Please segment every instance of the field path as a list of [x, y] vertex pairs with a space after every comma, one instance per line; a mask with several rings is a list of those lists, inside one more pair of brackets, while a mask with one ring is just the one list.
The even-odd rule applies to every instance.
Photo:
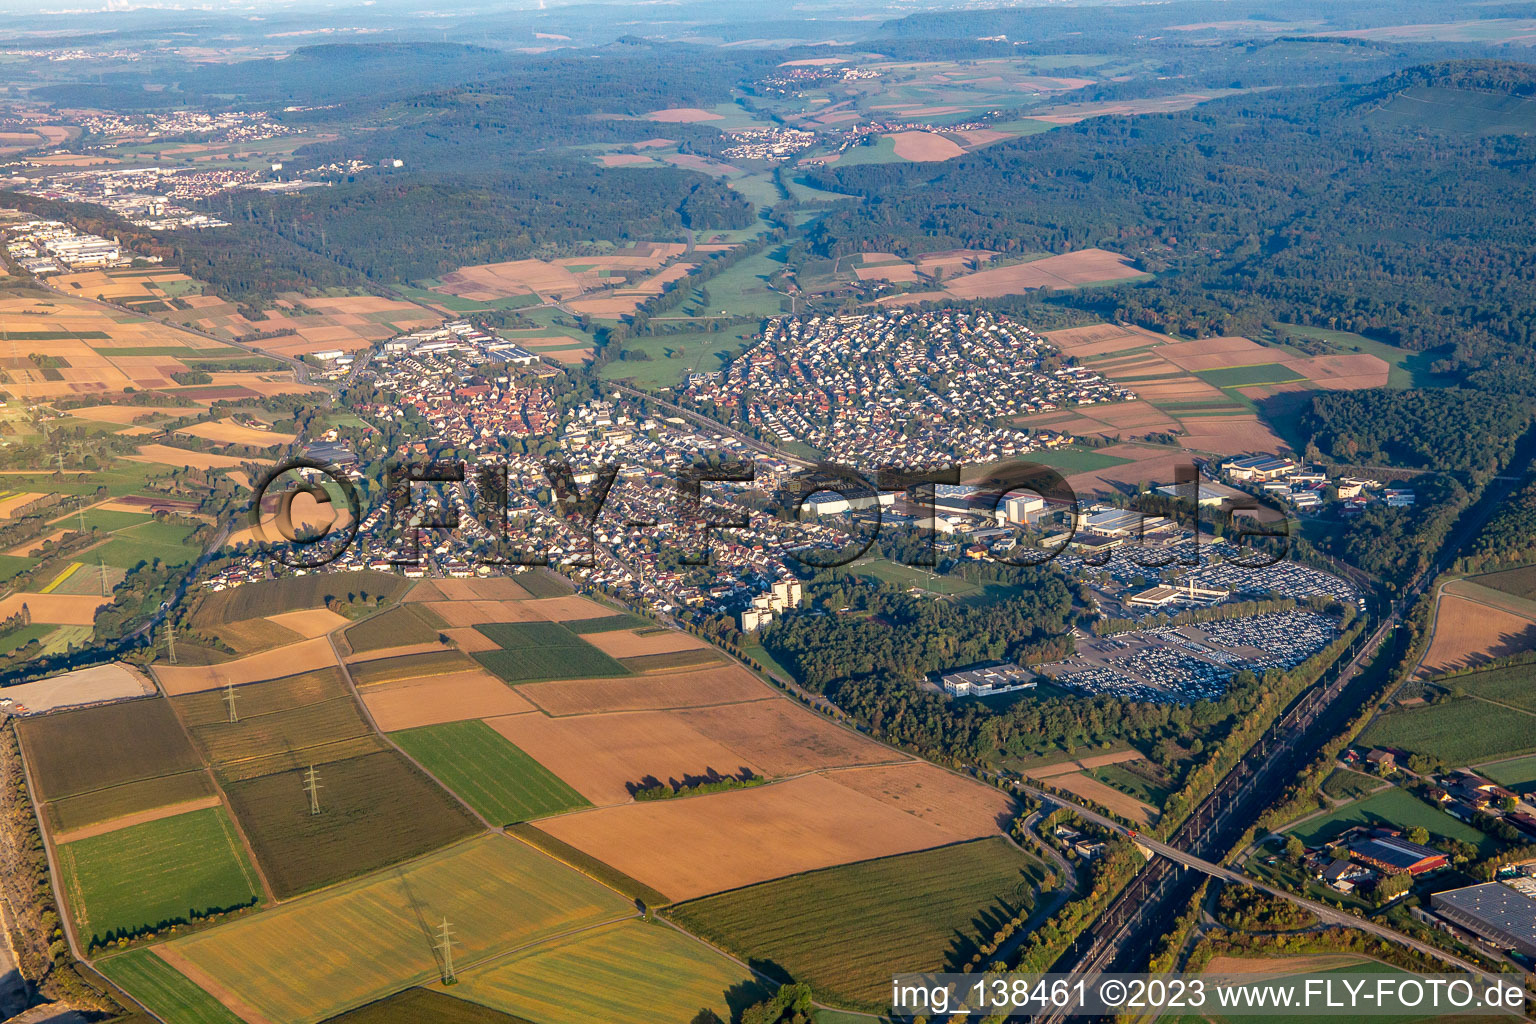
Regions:
[[62, 844], [106, 834], [131, 826], [168, 818], [193, 811], [222, 805], [221, 798], [216, 794], [193, 800], [185, 801], [114, 818], [68, 832], [59, 833], [54, 836], [55, 843]]

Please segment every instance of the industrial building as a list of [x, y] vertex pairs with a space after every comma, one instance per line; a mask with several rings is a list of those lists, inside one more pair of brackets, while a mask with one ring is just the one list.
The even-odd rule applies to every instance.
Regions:
[[1447, 921], [1477, 935], [1502, 948], [1513, 949], [1530, 956], [1536, 956], [1536, 900], [1507, 885], [1497, 882], [1489, 882], [1431, 895], [1431, 908]]

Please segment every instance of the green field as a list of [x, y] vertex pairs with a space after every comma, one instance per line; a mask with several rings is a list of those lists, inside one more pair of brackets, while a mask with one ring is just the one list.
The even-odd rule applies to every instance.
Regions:
[[1001, 837], [803, 874], [681, 904], [669, 911], [685, 926], [735, 954], [770, 961], [829, 1000], [879, 1011], [888, 1004], [891, 975], [905, 971], [958, 970], [1005, 919], [1029, 916], [1044, 868]]
[[784, 263], [771, 257], [770, 250], [743, 258], [705, 283], [711, 299], [707, 313], [716, 314], [722, 312], [742, 316], [777, 316], [783, 311], [781, 294], [767, 287], [769, 278], [784, 267]]
[[1525, 794], [1536, 790], [1536, 755], [1479, 766], [1478, 771], [1493, 781], [1505, 787]]
[[220, 808], [205, 808], [65, 844], [57, 849], [63, 885], [80, 931], [93, 944], [103, 944], [120, 935], [129, 935], [217, 911], [248, 905], [256, 900], [262, 890], [225, 812]]
[[97, 961], [95, 965], [100, 972], [164, 1021], [173, 1021], [177, 1024], [244, 1024], [242, 1020], [148, 949], [137, 949]]
[[[1453, 687], [1458, 687], [1475, 696], [1519, 709], [1528, 713], [1536, 714], [1536, 665], [1521, 665], [1505, 668], [1486, 670], [1444, 681]], [[1526, 725], [1536, 733], [1536, 721], [1530, 721]]]
[[874, 136], [875, 143], [855, 146], [843, 152], [834, 165], [838, 168], [873, 163], [906, 163], [905, 159], [896, 154], [894, 140], [886, 135]]
[[132, 512], [97, 509], [85, 510], [80, 516], [67, 516], [58, 522], [60, 526], [71, 528], [83, 525], [86, 530], [95, 529], [105, 532], [112, 532], [145, 523], [152, 519], [148, 514]]
[[[1155, 808], [1161, 808], [1173, 791], [1171, 784], [1160, 783], [1120, 764], [1106, 764], [1093, 769], [1091, 774], [1107, 784]], [[1156, 768], [1148, 762], [1140, 762], [1155, 772]]]
[[1487, 761], [1536, 750], [1536, 718], [1473, 698], [1467, 697], [1420, 708], [1387, 712], [1370, 725], [1361, 736], [1361, 742], [1370, 746], [1390, 747], [1431, 756], [1452, 767]]
[[[755, 329], [754, 325], [745, 328], [733, 327], [717, 332], [707, 330], [631, 338], [624, 342], [624, 351], [645, 353], [649, 359], [615, 359], [600, 368], [599, 376], [607, 380], [628, 380], [641, 387], [672, 387], [681, 384], [688, 372], [716, 372], [744, 348]], [[699, 304], [691, 300], [677, 311], [669, 311], [667, 315], [685, 315], [680, 310], [693, 308]], [[709, 313], [717, 312], [717, 307], [711, 306]]]
[[432, 614], [417, 604], [405, 604], [390, 609], [347, 628], [344, 635], [353, 652], [357, 653], [399, 646], [430, 642], [437, 639], [439, 628], [420, 613]]
[[499, 646], [501, 650], [473, 653], [473, 658], [508, 683], [558, 679], [602, 677], [626, 675], [630, 673], [620, 662], [587, 643], [560, 624], [545, 622], [493, 623], [475, 627]]
[[490, 822], [499, 826], [555, 814], [590, 805], [581, 795], [482, 721], [472, 720], [405, 730], [391, 734], [391, 739], [422, 766]]
[[326, 1024], [533, 1024], [524, 1018], [512, 1016], [482, 1005], [424, 988], [411, 988], [390, 997], [330, 1019]]
[[1382, 785], [1382, 781], [1360, 773], [1343, 769], [1335, 769], [1323, 782], [1322, 789], [1325, 794], [1336, 799], [1357, 799], [1370, 793]]
[[847, 571], [855, 575], [868, 577], [904, 588], [914, 587], [927, 592], [947, 595], [968, 596], [980, 593], [982, 588], [962, 578], [935, 574], [917, 567], [909, 566], [883, 558], [856, 561], [847, 567]]
[[280, 899], [408, 860], [476, 832], [479, 826], [470, 813], [393, 750], [317, 765], [322, 813], [312, 815], [303, 770], [294, 770], [231, 783], [225, 787], [231, 805], [274, 892]]
[[634, 914], [631, 902], [512, 838], [489, 834], [387, 872], [306, 897], [172, 942], [170, 947], [270, 1020], [296, 1024], [310, 1024], [384, 997], [400, 988], [438, 979], [441, 971], [432, 945], [434, 930], [447, 918], [455, 936], [455, 959], [462, 964], [578, 929]]
[[1229, 367], [1200, 371], [1195, 375], [1218, 388], [1250, 386], [1296, 381], [1304, 379], [1301, 374], [1282, 364], [1271, 363]]
[[742, 967], [703, 944], [663, 924], [632, 921], [549, 942], [462, 974], [453, 995], [512, 1013], [523, 1013], [545, 1024], [688, 1024], [707, 1008], [724, 1020], [736, 1019], [741, 1010], [768, 995], [770, 991]]
[[171, 522], [147, 522], [115, 532], [110, 540], [90, 550], [89, 556], [103, 561], [108, 565], [130, 570], [141, 563], [152, 563], [157, 560], [168, 565], [180, 565], [192, 561], [198, 554], [197, 548], [188, 542], [194, 527]]
[[166, 699], [157, 698], [119, 702], [81, 710], [21, 719], [16, 726], [31, 769], [32, 781], [42, 799], [52, 800], [160, 776], [201, 769], [202, 764]]
[[1089, 450], [1063, 449], [1055, 449], [1048, 451], [1030, 452], [1017, 461], [1054, 468], [1065, 475], [1101, 470], [1128, 463], [1130, 460]]
[[1465, 841], [1476, 846], [1485, 854], [1494, 852], [1499, 845], [1485, 834], [1467, 825], [1401, 789], [1394, 787], [1337, 809], [1329, 814], [1309, 820], [1290, 831], [1309, 845], [1316, 846], [1355, 825], [1388, 825], [1406, 830], [1421, 825], [1434, 836]]

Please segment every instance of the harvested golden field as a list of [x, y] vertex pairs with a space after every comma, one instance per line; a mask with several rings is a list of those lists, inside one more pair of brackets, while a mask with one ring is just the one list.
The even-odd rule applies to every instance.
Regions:
[[658, 783], [677, 785], [691, 778], [739, 774], [745, 769], [762, 776], [762, 768], [682, 719], [677, 712], [656, 711], [551, 718], [541, 714], [518, 715], [488, 722], [494, 729], [597, 806], [628, 803], [634, 790]]
[[1193, 371], [1279, 362], [1281, 353], [1267, 349], [1244, 337], [1218, 336], [1182, 342], [1171, 342], [1160, 345], [1157, 351], [1159, 355], [1184, 369]]
[[779, 783], [697, 797], [627, 804], [568, 814], [539, 822], [540, 829], [678, 901], [810, 870], [945, 845], [971, 836], [952, 833], [838, 784], [817, 773]]
[[563, 266], [534, 259], [462, 267], [441, 277], [441, 283], [431, 290], [479, 301], [488, 301], [522, 295], [537, 295], [545, 299], [570, 297], [578, 294], [584, 289], [575, 275]]
[[378, 728], [386, 732], [463, 720], [522, 715], [534, 711], [534, 706], [498, 679], [480, 669], [432, 676], [409, 678], [359, 687], [359, 694]]
[[548, 617], [536, 610], [534, 601], [509, 601], [449, 600], [449, 601], [423, 601], [424, 606], [439, 617], [448, 627], [467, 627], [496, 622], [517, 622], [546, 621]]
[[1458, 592], [1458, 583], [1451, 583], [1442, 592], [1434, 625], [1433, 640], [1423, 662], [1423, 669], [1432, 674], [1475, 666], [1494, 658], [1536, 649], [1536, 622], [1511, 610], [1480, 601], [1468, 594]]
[[154, 665], [151, 670], [167, 694], [178, 695], [273, 679], [337, 665], [332, 647], [323, 636], [216, 665], [204, 666], [177, 666], [162, 662]]
[[290, 444], [296, 439], [296, 435], [274, 430], [262, 430], [238, 424], [229, 417], [215, 421], [200, 423], [180, 429], [176, 433], [188, 435], [223, 444], [239, 444], [257, 447], [271, 447]]
[[70, 416], [101, 422], [129, 425], [139, 419], [147, 417], [155, 419], [176, 418], [199, 412], [199, 406], [157, 406], [151, 407], [127, 405], [94, 405], [74, 408], [68, 411]]
[[443, 579], [434, 581], [435, 588], [443, 600], [482, 600], [505, 601], [526, 599], [531, 595], [512, 579], [501, 577], [490, 577], [483, 579]]
[[1003, 791], [954, 774], [927, 762], [915, 761], [900, 765], [836, 770], [824, 773], [828, 779], [852, 790], [890, 805], [949, 832], [983, 835], [991, 831], [1005, 831], [1018, 812], [1018, 803]]
[[457, 627], [443, 630], [443, 634], [449, 638], [455, 646], [468, 653], [499, 650], [499, 645], [477, 629], [470, 627]]
[[1286, 447], [1285, 442], [1255, 415], [1188, 418], [1182, 442], [1186, 448], [1226, 455], [1234, 455], [1257, 450], [1276, 451]]
[[541, 617], [558, 622], [596, 618], [617, 614], [613, 609], [583, 597], [570, 596], [531, 600], [526, 603], [528, 607], [536, 611]]
[[576, 715], [615, 711], [651, 710], [761, 701], [775, 696], [771, 690], [748, 671], [735, 664], [709, 668], [643, 676], [571, 680], [525, 684], [517, 688], [520, 694], [550, 715]]
[[748, 762], [760, 766], [768, 775], [790, 775], [815, 769], [907, 761], [909, 757], [841, 727], [787, 699], [687, 709], [673, 712], [700, 732], [722, 743]]
[[41, 492], [22, 492], [0, 500], [0, 519], [10, 519], [15, 511], [43, 496]]
[[950, 280], [944, 290], [957, 298], [972, 299], [1002, 296], [1041, 287], [1072, 288], [1083, 284], [1137, 277], [1143, 273], [1132, 266], [1129, 258], [1102, 249], [1086, 249], [1030, 262], [980, 271]]
[[650, 157], [638, 154], [603, 154], [598, 158], [604, 167], [645, 166], [652, 165], [656, 162]]
[[266, 617], [268, 621], [294, 632], [307, 639], [324, 636], [332, 631], [348, 624], [351, 620], [327, 609], [320, 608], [283, 613]]
[[896, 155], [906, 160], [917, 162], [944, 161], [963, 154], [965, 150], [951, 140], [933, 132], [917, 131], [904, 131], [889, 136], [893, 141]]
[[33, 622], [43, 624], [74, 625], [88, 626], [93, 625], [97, 608], [113, 603], [110, 597], [53, 593], [47, 594], [23, 592], [12, 594], [0, 601], [0, 619], [7, 618], [20, 612], [25, 604]]
[[636, 630], [620, 630], [598, 633], [582, 634], [582, 639], [607, 654], [616, 658], [622, 658], [697, 649], [707, 646], [704, 642], [688, 634], [669, 629], [640, 636]]
[[1051, 785], [1103, 806], [1123, 817], [1147, 825], [1153, 824], [1159, 816], [1157, 810], [1087, 774], [1072, 773], [1053, 777], [1050, 781]]

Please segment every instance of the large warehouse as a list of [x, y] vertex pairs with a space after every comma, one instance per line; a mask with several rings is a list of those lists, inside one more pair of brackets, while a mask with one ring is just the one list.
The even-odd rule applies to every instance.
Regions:
[[1431, 895], [1431, 908], [1445, 919], [1500, 946], [1536, 956], [1536, 900], [1504, 884], [1489, 882]]

